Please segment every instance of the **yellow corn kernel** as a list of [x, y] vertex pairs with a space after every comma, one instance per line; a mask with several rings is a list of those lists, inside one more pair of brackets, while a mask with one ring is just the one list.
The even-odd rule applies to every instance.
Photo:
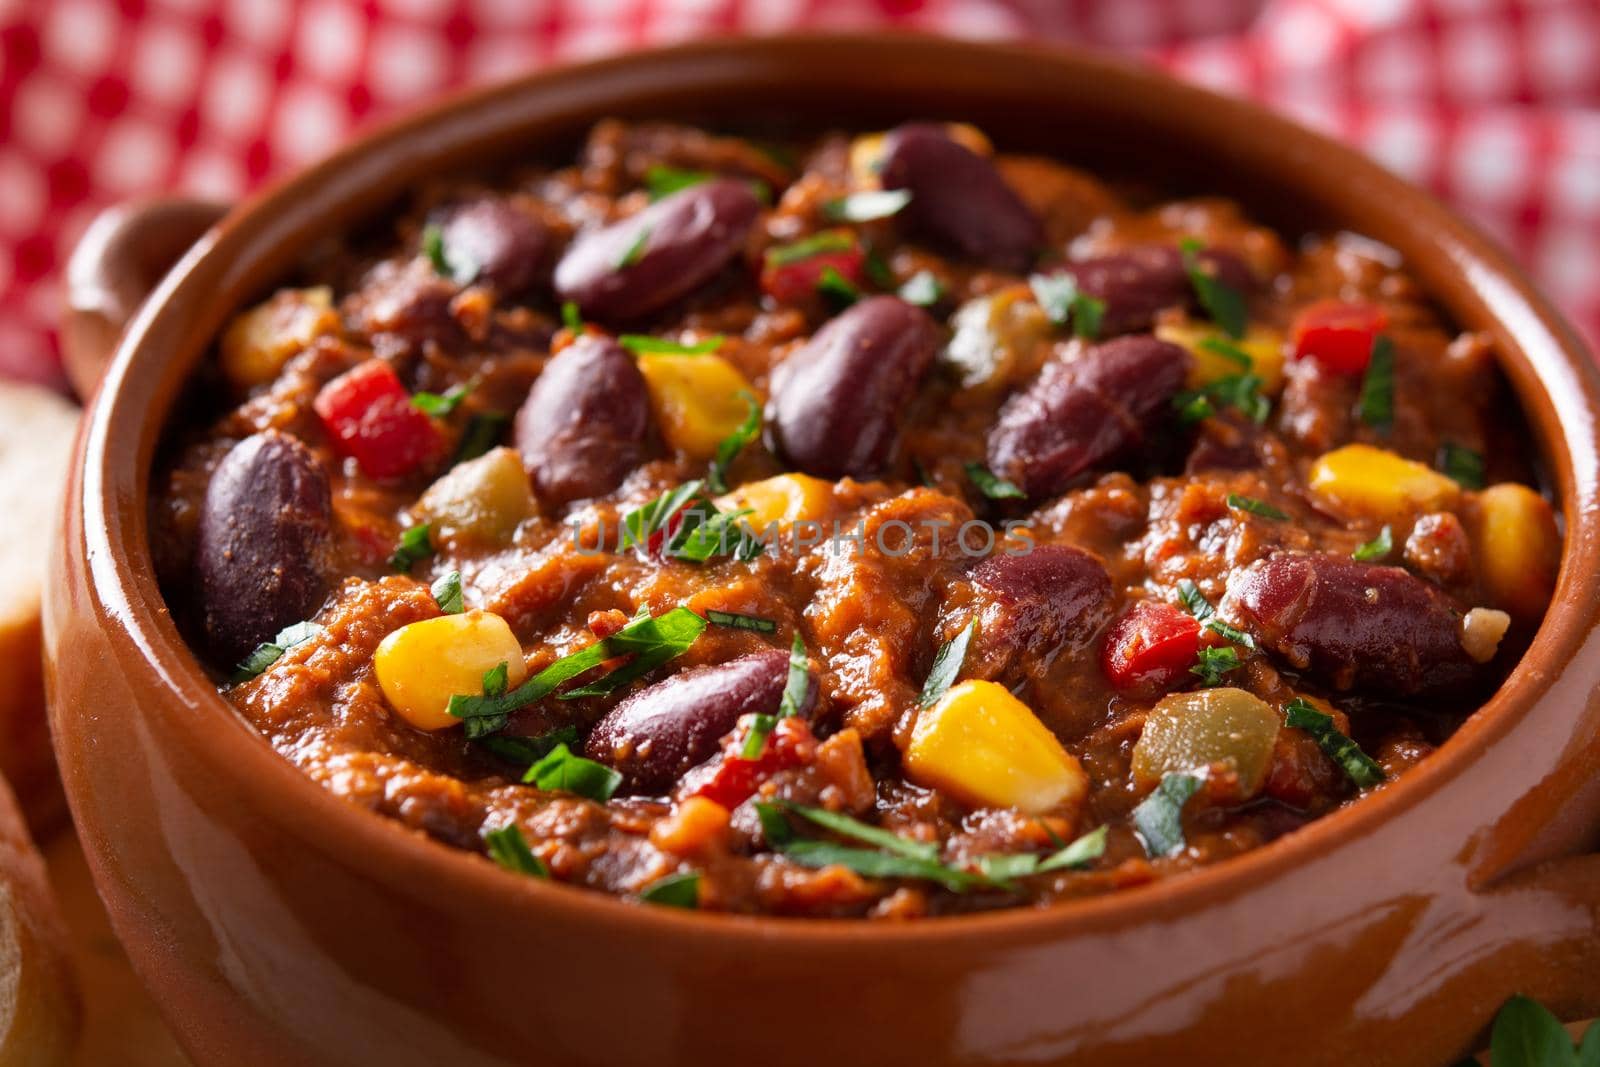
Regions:
[[[880, 181], [878, 177], [886, 134], [882, 132], [859, 135], [851, 143], [849, 160], [852, 177], [858, 186], [875, 186]], [[992, 156], [993, 145], [985, 134], [975, 126], [965, 123], [946, 123], [945, 127], [948, 137], [980, 156]]]
[[475, 459], [458, 464], [428, 488], [417, 504], [413, 516], [417, 522], [432, 522], [434, 535], [444, 541], [468, 540], [490, 542], [504, 541], [514, 532], [520, 522], [535, 510], [536, 504], [520, 457], [514, 449], [499, 447]]
[[1473, 532], [1481, 580], [1491, 602], [1524, 622], [1541, 618], [1553, 592], [1561, 551], [1561, 538], [1550, 504], [1533, 489], [1516, 483], [1498, 483], [1480, 492]]
[[392, 710], [416, 728], [433, 732], [462, 722], [445, 711], [452, 695], [475, 695], [483, 693], [483, 676], [501, 663], [507, 664], [507, 688], [514, 687], [526, 678], [526, 669], [520, 644], [506, 622], [498, 615], [477, 610], [410, 623], [389, 634], [378, 647], [372, 660], [379, 685]]
[[1240, 350], [1252, 360], [1248, 371], [1262, 378], [1262, 391], [1269, 394], [1277, 392], [1283, 384], [1284, 372], [1283, 338], [1280, 332], [1267, 326], [1252, 323], [1243, 338], [1235, 339], [1212, 325], [1190, 322], [1171, 322], [1157, 325], [1155, 333], [1158, 338], [1188, 349], [1194, 358], [1188, 382], [1189, 388], [1199, 388], [1226, 377], [1247, 372], [1237, 359], [1232, 359], [1210, 346], [1208, 342], [1219, 342]]
[[225, 375], [236, 387], [246, 389], [272, 381], [289, 359], [308, 346], [319, 336], [337, 330], [340, 318], [332, 306], [332, 290], [325, 286], [282, 290], [268, 300], [236, 316], [229, 325], [220, 342], [220, 364]]
[[936, 704], [920, 713], [903, 760], [909, 777], [920, 784], [945, 791], [974, 806], [1014, 807], [1028, 814], [1043, 813], [1080, 800], [1087, 793], [1087, 776], [1079, 763], [1027, 707], [1002, 686], [992, 681], [970, 680], [954, 686]]
[[719, 444], [746, 420], [755, 393], [749, 382], [732, 364], [714, 355], [677, 355], [645, 354], [638, 357], [638, 366], [646, 381], [657, 423], [666, 441], [674, 449], [696, 459], [709, 459], [715, 455]]
[[759, 534], [775, 523], [782, 526], [802, 521], [815, 521], [827, 512], [832, 499], [832, 483], [805, 474], [786, 474], [743, 485], [715, 501], [720, 511], [750, 510], [744, 521]]
[[1404, 518], [1417, 513], [1450, 509], [1459, 496], [1459, 486], [1450, 478], [1423, 465], [1385, 450], [1362, 444], [1352, 444], [1325, 454], [1315, 461], [1310, 472], [1310, 488], [1324, 507], [1342, 518], [1365, 517], [1387, 520]]
[[1241, 689], [1224, 687], [1171, 695], [1160, 700], [1150, 711], [1132, 753], [1131, 767], [1136, 785], [1143, 790], [1154, 789], [1166, 774], [1201, 769], [1220, 763], [1228, 765], [1236, 772], [1240, 801], [1258, 793], [1269, 769], [1280, 724], [1279, 714], [1259, 698]]

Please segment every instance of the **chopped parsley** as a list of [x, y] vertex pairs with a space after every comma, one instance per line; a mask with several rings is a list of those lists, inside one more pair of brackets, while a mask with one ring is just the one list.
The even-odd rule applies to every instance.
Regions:
[[1219, 337], [1205, 337], [1196, 342], [1197, 347], [1217, 355], [1234, 363], [1244, 371], [1251, 371], [1254, 367], [1254, 359], [1240, 347]]
[[1303, 730], [1311, 735], [1325, 754], [1337, 764], [1358, 788], [1369, 788], [1382, 782], [1386, 777], [1381, 767], [1365, 753], [1355, 741], [1337, 729], [1333, 718], [1317, 709], [1304, 699], [1297, 697], [1285, 707], [1286, 725]]
[[1094, 340], [1098, 338], [1105, 309], [1104, 301], [1081, 292], [1074, 277], [1068, 274], [1043, 275], [1037, 274], [1030, 277], [1029, 284], [1037, 303], [1053, 323], [1064, 326], [1071, 322], [1075, 335], [1086, 340]]
[[715, 335], [692, 344], [686, 344], [647, 335], [631, 334], [622, 334], [616, 339], [622, 347], [635, 354], [701, 355], [714, 352], [721, 346], [725, 339], [722, 335]]
[[488, 856], [501, 867], [514, 872], [548, 880], [549, 871], [541, 859], [533, 853], [519, 827], [513, 823], [496, 829], [484, 832], [482, 836]]
[[272, 641], [259, 644], [237, 667], [231, 679], [236, 684], [252, 679], [263, 672], [291, 649], [310, 640], [322, 632], [322, 627], [310, 622], [301, 621], [290, 625], [279, 632]]
[[705, 619], [681, 605], [655, 617], [642, 614], [616, 633], [572, 654], [562, 657], [514, 689], [506, 692], [504, 667], [487, 673], [482, 695], [452, 695], [447, 708], [449, 715], [466, 720], [467, 736], [474, 739], [502, 730], [510, 713], [552, 694], [558, 687], [616, 657], [631, 654], [632, 659], [588, 686], [561, 695], [563, 699], [607, 694], [687, 651], [707, 625]]
[[897, 295], [906, 302], [919, 307], [930, 307], [938, 303], [945, 296], [945, 288], [935, 275], [926, 270], [920, 270], [899, 287]]
[[1259, 425], [1265, 422], [1271, 411], [1271, 403], [1261, 392], [1264, 382], [1260, 376], [1247, 372], [1222, 377], [1196, 389], [1186, 390], [1176, 395], [1173, 400], [1181, 424], [1187, 425], [1217, 414], [1219, 408], [1231, 406]]
[[1023, 499], [1027, 494], [1019, 487], [1013, 483], [996, 475], [980, 462], [968, 462], [964, 468], [967, 476], [983, 495], [990, 499]]
[[1237, 651], [1231, 646], [1203, 647], [1198, 651], [1196, 664], [1190, 668], [1190, 673], [1200, 678], [1202, 687], [1209, 688], [1220, 686], [1225, 679], [1224, 675], [1240, 667], [1240, 661]]
[[1214, 616], [1214, 608], [1192, 580], [1183, 579], [1178, 582], [1178, 590], [1180, 601], [1187, 612], [1199, 621], [1204, 622]]
[[403, 531], [396, 549], [387, 561], [390, 568], [398, 573], [408, 573], [415, 564], [431, 556], [435, 551], [430, 538], [431, 524], [423, 523], [408, 528]]
[[718, 444], [715, 455], [708, 471], [706, 481], [712, 492], [722, 493], [728, 492], [727, 472], [733, 461], [744, 448], [758, 439], [762, 428], [762, 411], [754, 396], [748, 393], [743, 393], [747, 406], [747, 415], [743, 422]]
[[526, 769], [545, 757], [558, 745], [565, 744], [569, 747], [578, 744], [579, 736], [576, 727], [567, 724], [538, 737], [504, 736], [491, 735], [477, 738], [477, 743], [498, 757]]
[[421, 248], [436, 273], [461, 285], [469, 285], [475, 280], [481, 269], [479, 264], [465, 261], [458, 264], [452, 264], [445, 247], [443, 231], [438, 225], [430, 224], [423, 229], [421, 236]]
[[561, 308], [561, 317], [564, 325], [575, 337], [584, 335], [585, 327], [579, 307], [573, 300], [563, 301]]
[[1203, 779], [1198, 773], [1174, 772], [1166, 774], [1154, 791], [1132, 811], [1131, 816], [1133, 827], [1148, 856], [1155, 858], [1170, 857], [1182, 851], [1186, 846], [1182, 823], [1182, 813], [1185, 805], [1201, 787]]
[[[876, 251], [869, 248], [863, 258], [863, 269], [868, 279], [882, 289], [891, 289], [895, 287], [896, 279], [890, 267]], [[902, 292], [898, 295], [910, 302], [916, 303]], [[918, 272], [923, 275], [928, 272]]]
[[1485, 461], [1482, 455], [1473, 450], [1451, 442], [1445, 442], [1440, 449], [1438, 464], [1443, 472], [1465, 488], [1472, 490], [1482, 490], [1485, 485]]
[[[633, 548], [643, 553], [658, 552], [663, 557], [704, 564], [716, 556], [728, 556], [746, 562], [759, 558], [765, 551], [765, 545], [739, 522], [751, 509], [729, 513], [721, 512], [703, 494], [701, 480], [691, 480], [623, 516], [619, 550]], [[653, 542], [657, 533], [662, 535], [659, 545]]]
[[798, 716], [805, 704], [810, 686], [809, 663], [805, 643], [797, 631], [792, 642], [785, 688], [781, 696], [777, 715], [758, 713], [739, 755], [747, 761], [761, 757], [767, 739], [779, 719]]
[[434, 582], [430, 590], [440, 610], [446, 614], [460, 614], [464, 608], [462, 579], [459, 571], [452, 570]]
[[890, 217], [898, 213], [908, 205], [912, 196], [910, 190], [901, 189], [897, 190], [871, 190], [852, 193], [846, 196], [824, 202], [822, 212], [827, 219], [839, 222], [866, 222]]
[[698, 899], [700, 876], [699, 872], [682, 872], [662, 877], [643, 889], [639, 895], [639, 900], [651, 904], [692, 910], [698, 908]]
[[548, 754], [528, 768], [521, 781], [526, 784], [531, 784], [544, 791], [562, 791], [600, 802], [610, 799], [622, 782], [622, 774], [602, 764], [573, 754], [566, 743], [558, 743]]
[[939, 701], [956, 681], [969, 646], [978, 629], [978, 621], [975, 617], [961, 632], [940, 647], [936, 654], [923, 688], [919, 701], [921, 708], [929, 708]]
[[1352, 553], [1352, 558], [1356, 560], [1366, 562], [1386, 559], [1393, 551], [1392, 531], [1390, 526], [1386, 524], [1375, 538], [1359, 545]]
[[1217, 617], [1213, 617], [1204, 622], [1206, 628], [1235, 644], [1248, 649], [1255, 649], [1255, 641], [1249, 634]]
[[817, 292], [842, 307], [851, 305], [860, 299], [860, 289], [833, 266], [825, 266], [820, 273], [816, 286]]
[[703, 612], [709, 623], [731, 629], [738, 629], [764, 633], [774, 633], [778, 626], [774, 620], [752, 615], [720, 611], [712, 609]]
[[1289, 518], [1288, 514], [1277, 508], [1259, 499], [1238, 494], [1229, 494], [1226, 499], [1226, 504], [1229, 508], [1243, 511], [1273, 520], [1285, 520]]
[[645, 176], [645, 185], [652, 200], [658, 200], [689, 187], [700, 184], [711, 179], [714, 175], [706, 171], [686, 169], [658, 164], [653, 164], [647, 170]]
[[475, 381], [455, 385], [442, 394], [437, 394], [425, 391], [416, 393], [411, 396], [412, 405], [428, 416], [436, 418], [444, 418], [453, 413], [475, 386]]
[[510, 420], [510, 416], [502, 412], [483, 412], [472, 415], [463, 433], [452, 465], [477, 458], [495, 447]]
[[1248, 309], [1243, 296], [1206, 269], [1200, 258], [1202, 246], [1200, 241], [1190, 238], [1180, 243], [1184, 267], [1201, 306], [1216, 324], [1234, 339], [1244, 337], [1248, 323]]
[[1394, 417], [1394, 347], [1387, 335], [1379, 334], [1374, 339], [1370, 360], [1361, 387], [1357, 410], [1361, 420], [1380, 433], [1386, 433], [1392, 428]]
[[851, 250], [856, 244], [855, 238], [848, 230], [828, 230], [786, 245], [769, 248], [764, 255], [768, 267], [780, 267], [803, 261], [821, 254]]
[[638, 263], [645, 253], [652, 236], [652, 228], [647, 226], [641, 228], [632, 242], [623, 252], [617, 261], [616, 266], [619, 270], [631, 267]]
[[756, 713], [753, 718], [751, 729], [740, 750], [740, 758], [753, 761], [760, 758], [765, 748], [767, 739], [776, 725], [778, 717], [767, 713]]

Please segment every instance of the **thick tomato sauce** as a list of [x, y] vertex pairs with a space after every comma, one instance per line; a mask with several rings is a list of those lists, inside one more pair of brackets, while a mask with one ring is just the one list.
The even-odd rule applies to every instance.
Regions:
[[[622, 895], [728, 911], [820, 916], [912, 917], [1055, 901], [1160, 879], [1258, 847], [1399, 776], [1438, 746], [1515, 662], [1548, 598], [1560, 542], [1550, 505], [1529, 489], [1533, 466], [1485, 340], [1443, 323], [1390, 250], [1349, 234], [1286, 241], [1219, 198], [1136, 206], [1090, 175], [1054, 160], [998, 154], [971, 128], [927, 126], [771, 148], [682, 126], [598, 124], [575, 163], [493, 184], [441, 181], [388, 223], [308, 257], [299, 279], [235, 321], [197, 383], [226, 404], [175, 429], [155, 485], [156, 562], [175, 611], [232, 702], [278, 751], [326, 789], [423, 834], [532, 874]], [[635, 661], [624, 651], [471, 735], [426, 687], [482, 698], [485, 668], [508, 646], [509, 688], [638, 620], [677, 609], [742, 616], [760, 629], [710, 623], [682, 650], [607, 693], [562, 699]], [[702, 495], [779, 533], [757, 558], [686, 559], [659, 550], [673, 523], [640, 550], [616, 543], [629, 514], [709, 471], [747, 409], [743, 391], [765, 411], [764, 428], [719, 468], [729, 492]], [[568, 743], [567, 788], [522, 783], [523, 771], [558, 737]], [[944, 644], [964, 641], [949, 692], [920, 696]], [[1249, 329], [1230, 334], [1205, 279], [1239, 298]], [[477, 630], [407, 628], [452, 616], [450, 573]], [[1324, 715], [1323, 731], [1287, 725], [1296, 700]], [[494, 451], [459, 476], [465, 438]], [[256, 648], [303, 619], [279, 656]], [[708, 351], [661, 353], [625, 334]], [[390, 555], [426, 521], [410, 559]], [[505, 858], [510, 833], [533, 861]]]

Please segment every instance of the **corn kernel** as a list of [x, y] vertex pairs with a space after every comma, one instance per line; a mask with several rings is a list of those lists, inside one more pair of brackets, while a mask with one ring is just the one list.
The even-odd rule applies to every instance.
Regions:
[[1238, 360], [1229, 358], [1204, 342], [1221, 342], [1243, 352], [1252, 361], [1248, 372], [1261, 377], [1263, 393], [1275, 393], [1282, 387], [1284, 375], [1283, 337], [1276, 329], [1253, 323], [1242, 338], [1231, 338], [1218, 328], [1207, 324], [1187, 322], [1158, 324], [1155, 333], [1158, 338], [1188, 349], [1194, 357], [1188, 381], [1189, 388], [1199, 388], [1226, 377], [1247, 372]]
[[1279, 714], [1258, 697], [1238, 688], [1216, 688], [1166, 696], [1151, 709], [1133, 750], [1131, 767], [1136, 785], [1143, 790], [1154, 789], [1167, 773], [1192, 771], [1220, 763], [1231, 766], [1237, 777], [1240, 801], [1251, 798], [1260, 790], [1269, 769], [1280, 724]]
[[936, 704], [920, 713], [903, 760], [909, 777], [920, 784], [946, 791], [974, 806], [1014, 807], [1028, 814], [1043, 813], [1080, 800], [1087, 793], [1087, 777], [1080, 764], [1026, 706], [1002, 686], [990, 681], [970, 680], [954, 686]]
[[[855, 183], [861, 186], [876, 186], [879, 182], [878, 172], [880, 168], [886, 134], [878, 132], [858, 136], [852, 141], [849, 154], [850, 169]], [[993, 145], [985, 134], [975, 126], [965, 123], [946, 123], [945, 127], [948, 137], [980, 156], [989, 156], [993, 154]]]
[[392, 710], [416, 728], [430, 731], [458, 725], [462, 722], [445, 711], [452, 696], [482, 694], [484, 675], [501, 663], [507, 664], [507, 688], [516, 686], [527, 676], [521, 646], [507, 623], [498, 615], [476, 610], [411, 623], [389, 634], [378, 647], [372, 660], [379, 685]]
[[695, 459], [709, 459], [715, 455], [719, 444], [746, 420], [754, 390], [746, 378], [728, 361], [713, 355], [692, 356], [647, 354], [638, 357], [638, 366], [645, 379], [658, 425], [669, 446]]
[[1396, 521], [1421, 512], [1449, 509], [1459, 497], [1459, 486], [1452, 479], [1423, 465], [1385, 450], [1362, 444], [1352, 444], [1324, 454], [1312, 465], [1309, 486], [1324, 507], [1342, 518], [1365, 517]]
[[1533, 489], [1516, 483], [1500, 483], [1480, 492], [1473, 531], [1481, 580], [1490, 601], [1524, 622], [1541, 618], [1553, 592], [1560, 559], [1561, 539], [1550, 504]]
[[715, 501], [720, 511], [751, 510], [744, 521], [759, 534], [775, 523], [781, 527], [801, 521], [816, 521], [828, 511], [832, 498], [832, 485], [827, 481], [803, 474], [786, 474], [743, 485]]
[[236, 316], [229, 325], [220, 342], [220, 364], [225, 375], [237, 388], [246, 389], [272, 381], [289, 359], [311, 344], [318, 336], [336, 331], [340, 320], [332, 305], [332, 289], [322, 286], [305, 289], [288, 289], [280, 291], [267, 301]]
[[472, 460], [458, 464], [428, 488], [417, 504], [413, 517], [418, 521], [432, 522], [435, 536], [447, 542], [465, 539], [486, 542], [504, 541], [536, 507], [528, 478], [519, 455], [512, 448], [500, 447]]

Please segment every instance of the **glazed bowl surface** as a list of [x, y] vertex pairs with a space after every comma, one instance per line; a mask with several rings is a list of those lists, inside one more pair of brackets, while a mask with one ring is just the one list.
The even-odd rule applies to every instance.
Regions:
[[[1600, 381], [1577, 339], [1502, 252], [1433, 201], [1357, 155], [1279, 118], [1137, 68], [1076, 53], [908, 37], [805, 37], [704, 43], [550, 72], [455, 99], [377, 132], [228, 214], [171, 271], [125, 333], [86, 422], [46, 610], [47, 671], [58, 756], [79, 830], [120, 939], [199, 1064], [1133, 1063], [1443, 1063], [1468, 1050], [1506, 995], [1524, 991], [1569, 1016], [1600, 1012], [1600, 859], [1584, 854], [1600, 839], [1600, 437]], [[1392, 787], [1255, 852], [1185, 877], [1059, 907], [904, 924], [698, 916], [519, 878], [405, 831], [326, 793], [274, 753], [221, 699], [174, 627], [152, 574], [146, 517], [149, 472], [164, 426], [223, 321], [286, 274], [315, 241], [380, 215], [423, 177], [561, 152], [602, 116], [674, 118], [745, 130], [877, 128], [914, 116], [974, 121], [1004, 149], [1036, 151], [1178, 192], [1227, 194], [1285, 233], [1352, 229], [1394, 247], [1450, 320], [1492, 336], [1562, 506], [1567, 543], [1555, 602], [1529, 652], [1499, 693], [1427, 762]]]

